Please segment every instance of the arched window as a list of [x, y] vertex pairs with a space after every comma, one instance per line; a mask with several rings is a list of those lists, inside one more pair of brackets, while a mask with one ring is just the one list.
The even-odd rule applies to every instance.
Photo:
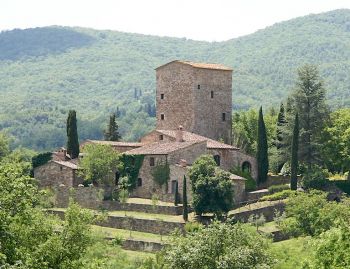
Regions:
[[251, 170], [251, 165], [248, 161], [244, 161], [246, 162], [243, 162], [242, 167], [242, 171], [245, 172], [249, 172], [250, 174]]
[[220, 166], [220, 155], [215, 155], [213, 156], [214, 158], [215, 163], [216, 161], [217, 166]]

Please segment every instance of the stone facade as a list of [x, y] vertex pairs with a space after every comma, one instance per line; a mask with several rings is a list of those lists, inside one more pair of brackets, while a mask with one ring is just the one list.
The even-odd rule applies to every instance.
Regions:
[[179, 61], [173, 61], [156, 69], [156, 74], [157, 86], [156, 91], [157, 113], [157, 129], [166, 129], [175, 130], [181, 124], [186, 130], [217, 140], [222, 139], [229, 144], [231, 143], [232, 110], [232, 69], [221, 67], [216, 67], [212, 65], [202, 65]]
[[[186, 160], [187, 163], [191, 164], [201, 155], [205, 154], [206, 150], [206, 146], [205, 142], [199, 142], [201, 143], [196, 143], [188, 147], [161, 155], [152, 155], [150, 154], [145, 156], [141, 167], [139, 173], [139, 178], [142, 186], [137, 186], [135, 190], [133, 191], [132, 196], [136, 197], [147, 198], [151, 198], [154, 193], [158, 195], [161, 200], [166, 201], [174, 201], [173, 189], [171, 184], [174, 180], [178, 180], [182, 178], [185, 173], [184, 169], [180, 168], [178, 164], [182, 160]], [[170, 178], [167, 185], [160, 187], [153, 179], [152, 171], [157, 164], [164, 164], [166, 161], [170, 167]], [[178, 181], [179, 185], [179, 192], [182, 191], [182, 184]], [[151, 167], [151, 158], [153, 159], [152, 163], [155, 165]]]
[[62, 184], [68, 187], [76, 187], [84, 181], [77, 175], [77, 169], [70, 166], [65, 165], [66, 162], [52, 161], [47, 163], [34, 169], [34, 176], [38, 181], [39, 186], [43, 188], [50, 187], [52, 188], [60, 186]]

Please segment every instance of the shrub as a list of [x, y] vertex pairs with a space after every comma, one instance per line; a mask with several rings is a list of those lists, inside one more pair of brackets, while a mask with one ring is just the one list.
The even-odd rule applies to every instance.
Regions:
[[121, 246], [123, 242], [123, 238], [121, 236], [117, 235], [116, 237], [115, 235], [115, 239], [114, 237], [111, 242], [113, 246]]
[[328, 185], [329, 181], [327, 178], [328, 177], [328, 173], [320, 168], [321, 167], [314, 166], [310, 171], [306, 172], [302, 180], [302, 184], [303, 188], [307, 190], [310, 189], [317, 189], [321, 190], [325, 188]]
[[283, 200], [294, 196], [298, 193], [295, 191], [294, 191], [287, 189], [289, 190], [284, 190], [280, 192], [276, 192], [276, 193], [270, 195], [266, 195], [261, 198], [260, 197], [260, 201], [272, 201]]
[[246, 191], [255, 191], [257, 187], [256, 181], [254, 179], [248, 171], [242, 171], [239, 167], [235, 167], [230, 170], [231, 174], [232, 173], [242, 177], [248, 180], [245, 181], [245, 187]]
[[283, 184], [279, 185], [273, 185], [268, 188], [268, 190], [269, 194], [273, 194], [278, 192], [282, 192], [281, 191], [290, 189], [291, 188], [287, 185]]
[[196, 232], [203, 228], [203, 225], [201, 223], [195, 222], [187, 222], [185, 225], [185, 231], [188, 233]]
[[350, 195], [350, 181], [346, 180], [336, 180], [338, 181], [333, 181], [337, 187], [347, 194]]

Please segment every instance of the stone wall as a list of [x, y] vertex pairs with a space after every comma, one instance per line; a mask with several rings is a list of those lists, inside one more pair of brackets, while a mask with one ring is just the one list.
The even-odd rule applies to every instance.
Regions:
[[[191, 131], [216, 140], [223, 139], [226, 144], [231, 144], [232, 124], [232, 71], [207, 69], [199, 68], [194, 68], [194, 88], [192, 89], [193, 95], [194, 119], [194, 127]], [[221, 115], [225, 112], [225, 120], [224, 122]], [[211, 98], [211, 92], [213, 92], [213, 98]], [[198, 85], [200, 85], [200, 89], [198, 89]]]
[[77, 186], [79, 183], [76, 176], [76, 170], [59, 164], [53, 161], [49, 161], [49, 162], [34, 169], [34, 177], [38, 180], [39, 186], [44, 188], [47, 187], [57, 187], [61, 184], [70, 187]]
[[147, 204], [141, 204], [129, 203], [123, 204], [116, 201], [103, 201], [102, 199], [104, 190], [99, 188], [91, 187], [79, 187], [72, 190], [68, 188], [64, 187], [60, 187], [55, 190], [55, 196], [56, 200], [55, 207], [64, 208], [68, 206], [70, 196], [82, 207], [96, 210], [104, 209], [110, 211], [119, 211], [123, 210], [140, 212], [161, 214], [174, 215], [182, 215], [182, 206], [171, 206], [159, 205], [155, 206]]
[[266, 219], [267, 222], [273, 221], [275, 216], [275, 212], [276, 210], [282, 212], [285, 210], [285, 204], [282, 202], [277, 202], [273, 203], [272, 201], [271, 205], [268, 205], [260, 208], [249, 210], [245, 210], [241, 212], [231, 214], [227, 217], [233, 218], [238, 221], [245, 222], [247, 222], [250, 216], [256, 214], [254, 215], [259, 215], [263, 214]]
[[[179, 125], [183, 126], [185, 130], [192, 130], [194, 126], [194, 116], [192, 100], [193, 98], [192, 93], [194, 85], [194, 78], [193, 67], [176, 62], [162, 67], [156, 70], [156, 104], [157, 111], [156, 115], [157, 119], [156, 129], [177, 129]], [[161, 120], [161, 114], [164, 114], [164, 120]], [[164, 99], [160, 99], [162, 94], [164, 94]]]
[[[128, 230], [144, 232], [158, 234], [167, 235], [171, 233], [176, 229], [180, 230], [180, 231], [184, 232], [184, 228], [185, 222], [176, 222], [164, 221], [156, 219], [144, 219], [131, 217], [125, 216], [127, 217], [115, 216], [108, 216], [106, 220], [96, 223], [100, 226], [113, 228], [118, 229], [124, 229]], [[58, 216], [63, 219], [64, 217], [64, 212], [52, 209], [47, 211], [49, 213], [54, 214]]]

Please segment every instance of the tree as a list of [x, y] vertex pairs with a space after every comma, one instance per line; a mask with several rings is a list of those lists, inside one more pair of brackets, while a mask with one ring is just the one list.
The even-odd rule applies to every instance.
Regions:
[[186, 177], [184, 174], [183, 183], [183, 219], [186, 221], [188, 221], [188, 210], [187, 193], [187, 182]]
[[110, 141], [118, 141], [122, 138], [121, 137], [119, 133], [118, 128], [119, 128], [117, 123], [116, 122], [116, 115], [113, 113], [114, 114], [110, 115], [109, 123], [107, 127], [107, 130], [105, 130], [104, 135], [105, 140]]
[[285, 111], [283, 102], [280, 105], [280, 110], [278, 114], [276, 127], [276, 139], [275, 144], [277, 151], [277, 155], [278, 162], [277, 167], [278, 173], [282, 168], [283, 166], [286, 161], [286, 157], [284, 153], [284, 149], [286, 145], [286, 132], [285, 128], [287, 123]]
[[299, 125], [298, 112], [295, 116], [294, 126], [292, 142], [291, 165], [291, 190], [297, 190], [297, 183], [298, 163], [298, 154], [299, 134]]
[[177, 206], [179, 202], [179, 197], [178, 186], [178, 182], [176, 181], [175, 185], [174, 200], [174, 205]]
[[188, 233], [185, 235], [177, 235], [171, 238], [169, 246], [164, 254], [164, 263], [171, 269], [196, 269], [201, 268], [220, 269], [243, 268], [272, 268], [273, 260], [269, 253], [270, 243], [265, 237], [257, 233], [253, 228], [243, 224], [238, 224], [234, 225], [227, 223], [214, 222], [208, 226], [197, 231]]
[[218, 216], [225, 214], [233, 207], [233, 188], [232, 181], [230, 178], [230, 173], [216, 167], [216, 164], [212, 156], [207, 155], [203, 155], [195, 161], [190, 169], [190, 177], [192, 186], [193, 198], [192, 204], [196, 214], [201, 215], [204, 213], [213, 213]]
[[[322, 80], [321, 81], [317, 67], [313, 65], [304, 65], [298, 69], [298, 79], [294, 90], [291, 97], [292, 99], [292, 110], [291, 117], [294, 117], [297, 112], [299, 115], [299, 127], [300, 131], [299, 144], [299, 161], [306, 164], [308, 169], [311, 169], [312, 164], [318, 164], [321, 160], [320, 156], [321, 136], [323, 130], [329, 118], [329, 109], [325, 101], [325, 91]], [[290, 134], [292, 134], [292, 127], [290, 124]]]
[[70, 110], [68, 115], [67, 122], [67, 152], [70, 156], [73, 159], [78, 157], [79, 155], [79, 145], [77, 129], [76, 110]]
[[[19, 163], [8, 163], [2, 162], [0, 165], [0, 202], [1, 206], [0, 215], [0, 261], [1, 267], [8, 268], [20, 268], [67, 269], [69, 268], [76, 269], [80, 268], [80, 259], [84, 254], [87, 248], [92, 244], [91, 237], [91, 225], [93, 221], [93, 215], [75, 204], [71, 203], [65, 213], [65, 220], [61, 222], [40, 208], [41, 194], [34, 182], [23, 169], [23, 165]], [[18, 263], [22, 266], [17, 267]]]
[[262, 108], [261, 106], [259, 111], [258, 128], [258, 133], [257, 154], [258, 176], [258, 183], [262, 183], [266, 181], [267, 179], [267, 175], [269, 167], [268, 156], [268, 149], [267, 140], [266, 129], [263, 116]]
[[4, 157], [8, 155], [10, 153], [9, 140], [7, 136], [2, 132], [0, 132], [0, 160]]
[[[350, 109], [349, 108], [345, 109], [342, 109], [332, 112], [330, 116], [331, 119], [329, 123], [325, 128], [322, 137], [322, 158], [328, 170], [333, 172], [342, 173], [350, 170]], [[349, 174], [349, 181], [350, 179], [350, 172]]]
[[112, 147], [108, 145], [92, 144], [85, 145], [83, 150], [84, 156], [81, 160], [79, 166], [82, 169], [79, 169], [79, 174], [84, 177], [84, 179], [95, 184], [102, 184], [107, 186], [111, 186], [115, 185], [115, 173], [121, 170], [122, 166], [120, 159], [121, 157], [119, 153], [115, 151]]

